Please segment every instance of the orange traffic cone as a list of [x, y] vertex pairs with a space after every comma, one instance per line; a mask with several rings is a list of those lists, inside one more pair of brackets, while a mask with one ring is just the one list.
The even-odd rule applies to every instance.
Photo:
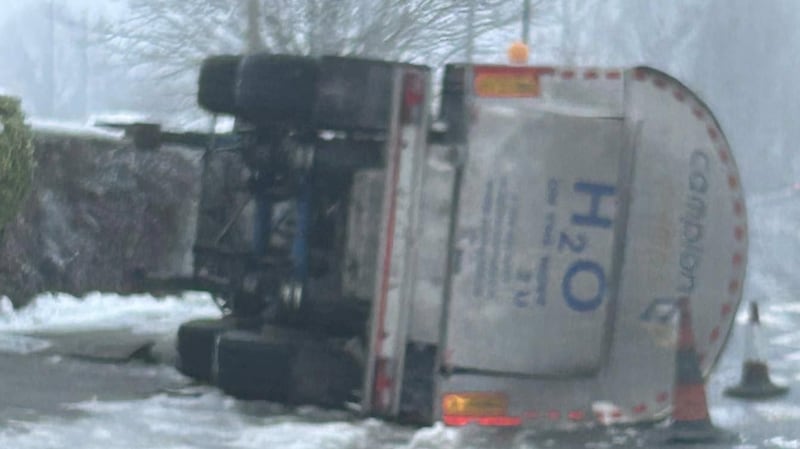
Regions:
[[733, 435], [714, 427], [709, 415], [704, 383], [695, 346], [688, 298], [681, 298], [679, 302], [679, 333], [678, 346], [676, 354], [676, 376], [673, 397], [672, 421], [667, 430], [666, 441], [672, 443], [702, 443], [725, 442], [735, 439]]
[[748, 399], [757, 399], [775, 397], [788, 393], [788, 387], [773, 384], [769, 376], [769, 370], [766, 362], [759, 355], [759, 341], [760, 322], [758, 306], [757, 302], [750, 302], [750, 315], [745, 337], [745, 359], [743, 364], [741, 380], [738, 385], [726, 389], [725, 394], [729, 396]]

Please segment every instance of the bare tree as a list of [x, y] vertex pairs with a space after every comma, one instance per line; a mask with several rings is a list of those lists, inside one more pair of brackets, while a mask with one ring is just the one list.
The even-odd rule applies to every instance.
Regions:
[[[243, 53], [250, 49], [263, 49], [270, 52], [309, 55], [331, 54], [402, 60], [437, 65], [462, 53], [468, 30], [465, 25], [470, 9], [469, 3], [460, 0], [129, 0], [129, 14], [121, 21], [101, 30], [108, 47], [142, 84], [140, 91], [145, 93], [141, 107], [168, 112], [191, 109], [197, 68], [204, 57], [211, 54]], [[472, 33], [477, 38], [496, 29], [518, 22], [521, 3], [515, 0], [474, 0], [475, 6]]]

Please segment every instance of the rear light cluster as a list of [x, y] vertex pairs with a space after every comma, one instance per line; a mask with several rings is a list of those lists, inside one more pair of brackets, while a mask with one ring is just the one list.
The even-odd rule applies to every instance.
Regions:
[[446, 425], [455, 426], [464, 426], [470, 424], [477, 424], [483, 426], [494, 426], [498, 427], [519, 426], [523, 421], [518, 417], [507, 416], [508, 410], [508, 398], [502, 393], [473, 392], [475, 393], [462, 393], [446, 394], [442, 400], [443, 421]]
[[559, 421], [564, 417], [573, 422], [581, 422], [588, 418], [585, 410], [574, 410], [564, 413], [557, 410], [552, 410], [540, 412], [534, 411], [525, 412], [522, 416], [508, 416], [508, 409], [509, 402], [507, 396], [501, 393], [483, 392], [446, 393], [442, 399], [442, 409], [443, 421], [446, 425], [459, 427], [469, 425], [475, 425], [491, 427], [510, 427], [522, 425], [523, 421], [531, 421], [539, 419], [546, 419], [550, 421]]

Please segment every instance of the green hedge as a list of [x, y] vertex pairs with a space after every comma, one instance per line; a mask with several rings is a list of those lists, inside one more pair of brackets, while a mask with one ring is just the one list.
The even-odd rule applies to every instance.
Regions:
[[30, 129], [24, 122], [24, 116], [21, 110], [19, 99], [0, 95], [0, 230], [17, 215], [30, 187], [34, 163], [33, 156], [32, 134]]

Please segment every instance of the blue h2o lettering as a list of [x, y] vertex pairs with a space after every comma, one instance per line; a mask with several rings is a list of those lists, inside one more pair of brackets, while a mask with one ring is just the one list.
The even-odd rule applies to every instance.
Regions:
[[[562, 293], [567, 304], [571, 309], [581, 312], [587, 312], [595, 310], [601, 305], [605, 295], [606, 285], [606, 281], [604, 272], [601, 266], [594, 261], [586, 260], [577, 260], [571, 264], [564, 276], [562, 283]], [[593, 296], [586, 298], [578, 298], [572, 290], [572, 282], [574, 277], [580, 273], [587, 273], [595, 277], [597, 282], [597, 290]]]
[[[578, 259], [571, 263], [567, 269], [562, 280], [562, 293], [565, 301], [571, 309], [580, 312], [591, 312], [601, 306], [606, 294], [606, 277], [603, 267], [596, 262], [588, 259]], [[571, 217], [571, 223], [576, 226], [610, 229], [614, 218], [600, 215], [600, 204], [606, 196], [614, 197], [615, 193], [615, 186], [585, 182], [576, 182], [573, 187], [576, 193], [589, 195], [589, 210], [584, 213], [573, 213]], [[576, 254], [582, 254], [587, 245], [587, 239], [585, 234], [579, 233], [572, 237], [565, 232], [561, 232], [558, 248], [559, 252], [569, 251]], [[574, 278], [580, 274], [587, 276], [594, 276], [597, 286], [594, 294], [586, 297], [580, 297], [575, 294], [573, 287]]]

